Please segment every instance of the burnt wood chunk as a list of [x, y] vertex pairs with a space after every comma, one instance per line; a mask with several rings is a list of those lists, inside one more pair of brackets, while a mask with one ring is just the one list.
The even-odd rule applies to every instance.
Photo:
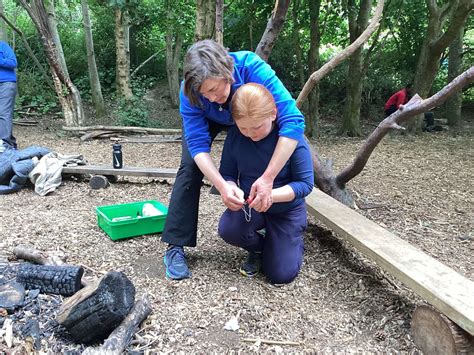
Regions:
[[90, 188], [95, 190], [107, 188], [109, 186], [109, 182], [106, 176], [100, 175], [95, 175], [90, 178], [89, 184]]
[[81, 354], [84, 355], [115, 354], [120, 354], [124, 352], [131, 341], [140, 324], [145, 320], [152, 311], [149, 300], [147, 295], [143, 295], [141, 299], [137, 301], [128, 315], [116, 329], [110, 334], [101, 347], [95, 348], [88, 348]]
[[0, 308], [6, 309], [9, 313], [13, 313], [14, 309], [19, 306], [23, 304], [25, 294], [25, 290], [24, 286], [20, 283], [13, 281], [7, 283], [0, 286]]
[[17, 281], [22, 284], [28, 289], [38, 289], [43, 293], [57, 294], [69, 297], [81, 289], [81, 279], [84, 272], [82, 267], [66, 265], [37, 265], [26, 263], [20, 265], [17, 276]]
[[135, 301], [135, 288], [131, 281], [121, 272], [111, 271], [98, 280], [82, 289], [64, 303], [59, 311], [57, 318], [58, 322], [65, 327], [77, 342], [86, 343], [90, 344], [104, 339], [123, 321], [133, 306]]

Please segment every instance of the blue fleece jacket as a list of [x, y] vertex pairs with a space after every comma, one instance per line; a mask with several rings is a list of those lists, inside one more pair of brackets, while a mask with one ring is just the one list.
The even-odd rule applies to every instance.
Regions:
[[[230, 98], [240, 86], [246, 83], [252, 82], [261, 84], [269, 90], [274, 97], [279, 115], [277, 122], [280, 128], [279, 135], [298, 140], [303, 136], [305, 126], [303, 116], [297, 107], [295, 101], [279, 79], [272, 68], [255, 53], [247, 51], [229, 52], [234, 61], [234, 72], [233, 74], [234, 82], [231, 86]], [[230, 126], [234, 124], [230, 111], [230, 107], [222, 108], [218, 103], [212, 103], [201, 95], [202, 107], [197, 107], [191, 104], [183, 91], [183, 87], [181, 85], [180, 100], [180, 111], [183, 121], [185, 137], [190, 152], [193, 158], [199, 153], [206, 152], [210, 152], [210, 146], [211, 140], [207, 120], [209, 119], [221, 124]]]
[[16, 76], [15, 69], [17, 66], [17, 60], [15, 55], [12, 49], [6, 42], [0, 41], [0, 82], [16, 82]]
[[[275, 126], [268, 136], [257, 142], [252, 141], [251, 139], [242, 135], [236, 125], [229, 130], [224, 146], [220, 166], [220, 173], [226, 181], [235, 181], [244, 192], [246, 197], [249, 195], [252, 185], [264, 172], [270, 161], [278, 141], [279, 135], [277, 126]], [[272, 188], [276, 188], [288, 185], [292, 188], [295, 194], [295, 198], [293, 201], [281, 203], [274, 203], [267, 213], [276, 214], [288, 211], [304, 202], [304, 198], [312, 191], [314, 183], [314, 175], [310, 150], [304, 138], [299, 138], [297, 147], [292, 155], [275, 179]]]

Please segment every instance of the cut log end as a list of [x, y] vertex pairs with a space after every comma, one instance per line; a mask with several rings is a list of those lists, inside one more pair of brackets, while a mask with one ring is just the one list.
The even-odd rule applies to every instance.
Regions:
[[89, 184], [90, 188], [95, 190], [107, 188], [109, 186], [109, 182], [106, 176], [100, 175], [95, 175], [91, 177]]
[[468, 354], [472, 353], [473, 349], [473, 337], [471, 336], [444, 315], [439, 312], [433, 307], [426, 304], [422, 304], [417, 307], [413, 315], [411, 325], [414, 341], [418, 348], [426, 354], [441, 354], [445, 355]]

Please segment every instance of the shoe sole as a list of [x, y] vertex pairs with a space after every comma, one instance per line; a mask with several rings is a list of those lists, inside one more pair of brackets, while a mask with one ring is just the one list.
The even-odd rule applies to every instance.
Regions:
[[258, 273], [259, 272], [252, 273], [248, 273], [244, 270], [243, 269], [239, 269], [239, 272], [244, 276], [249, 277], [247, 278], [252, 278], [256, 276]]

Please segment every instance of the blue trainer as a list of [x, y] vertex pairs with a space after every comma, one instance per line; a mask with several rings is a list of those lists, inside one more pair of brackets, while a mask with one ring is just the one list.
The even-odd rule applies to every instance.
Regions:
[[166, 270], [166, 276], [171, 279], [175, 280], [179, 280], [189, 278], [191, 274], [187, 265], [183, 246], [169, 245], [168, 249], [166, 250], [164, 258], [164, 262]]

